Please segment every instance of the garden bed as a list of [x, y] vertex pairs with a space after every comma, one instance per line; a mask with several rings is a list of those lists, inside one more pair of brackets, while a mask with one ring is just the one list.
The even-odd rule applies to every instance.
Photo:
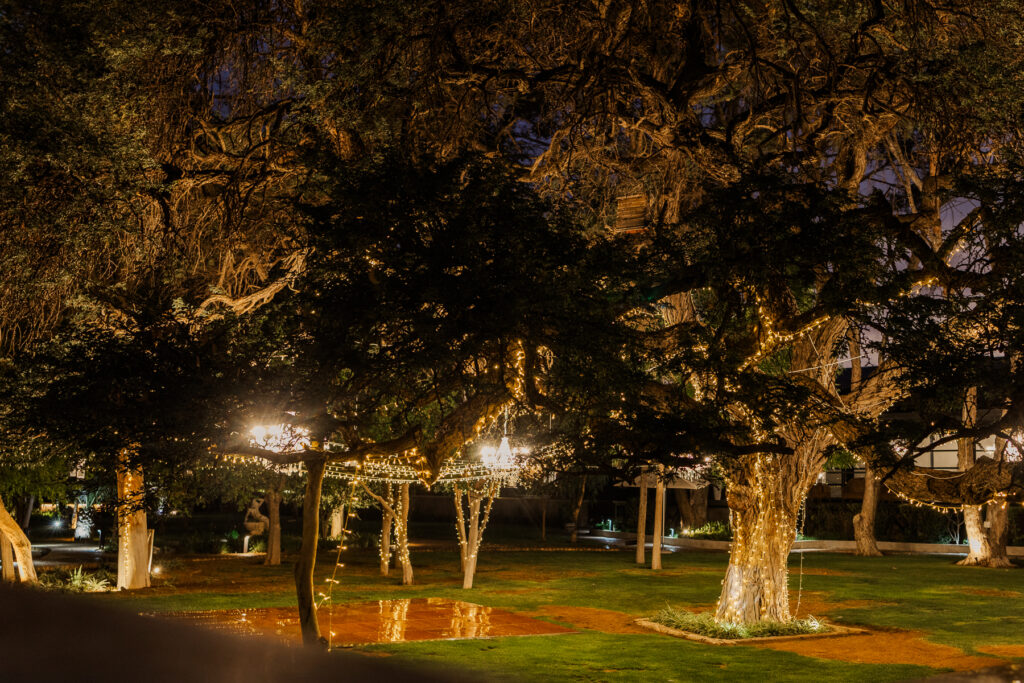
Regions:
[[796, 640], [818, 639], [867, 634], [868, 630], [858, 628], [828, 624], [828, 630], [812, 633], [771, 636], [763, 636], [747, 638], [716, 638], [663, 625], [645, 618], [635, 619], [636, 624], [644, 628], [676, 637], [712, 645], [748, 645]]

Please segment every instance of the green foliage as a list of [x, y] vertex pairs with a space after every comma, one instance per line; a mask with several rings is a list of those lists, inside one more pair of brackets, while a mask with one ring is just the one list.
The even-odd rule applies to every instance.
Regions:
[[690, 530], [686, 535], [691, 538], [710, 540], [723, 540], [727, 541], [732, 539], [732, 533], [728, 524], [724, 522], [710, 521], [700, 527]]
[[85, 571], [80, 565], [77, 569], [59, 569], [41, 572], [39, 576], [40, 584], [45, 588], [49, 590], [71, 593], [88, 593], [105, 592], [111, 590], [115, 577], [105, 570]]
[[852, 452], [845, 448], [839, 447], [833, 447], [827, 450], [827, 459], [823, 467], [827, 470], [836, 470], [851, 469], [860, 465], [861, 461]]
[[713, 638], [734, 640], [735, 639], [760, 638], [778, 636], [788, 636], [825, 633], [830, 630], [827, 625], [812, 617], [784, 622], [764, 621], [749, 625], [725, 623], [718, 623], [710, 612], [696, 613], [667, 606], [651, 618], [653, 622], [677, 629]]

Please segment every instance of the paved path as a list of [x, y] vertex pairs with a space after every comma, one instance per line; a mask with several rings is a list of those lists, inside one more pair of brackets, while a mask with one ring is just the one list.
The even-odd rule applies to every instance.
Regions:
[[54, 542], [33, 543], [33, 558], [37, 567], [87, 566], [96, 566], [106, 559], [114, 558], [113, 554], [104, 555], [96, 544], [88, 542], [54, 541]]

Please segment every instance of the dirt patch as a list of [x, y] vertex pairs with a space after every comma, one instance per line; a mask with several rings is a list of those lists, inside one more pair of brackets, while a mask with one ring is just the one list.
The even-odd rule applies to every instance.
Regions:
[[955, 588], [956, 591], [980, 596], [993, 597], [1016, 598], [1022, 597], [1022, 595], [1019, 591], [992, 589], [970, 588]]
[[633, 622], [637, 616], [615, 611], [595, 608], [550, 605], [546, 605], [534, 612], [526, 613], [531, 616], [543, 616], [571, 624], [577, 627], [609, 633], [619, 634], [650, 633]]
[[1024, 658], [1024, 645], [1016, 644], [1011, 645], [999, 645], [978, 647], [977, 650], [984, 653], [1002, 657]]
[[755, 647], [791, 652], [805, 656], [855, 663], [886, 664], [907, 664], [938, 668], [945, 668], [961, 671], [988, 667], [1000, 663], [993, 658], [966, 654], [957, 648], [925, 641], [920, 632], [906, 631], [887, 631], [829, 639], [802, 641], [798, 640], [759, 644]]

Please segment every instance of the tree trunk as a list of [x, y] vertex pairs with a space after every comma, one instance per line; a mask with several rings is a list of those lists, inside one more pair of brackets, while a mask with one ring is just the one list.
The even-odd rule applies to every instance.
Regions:
[[327, 641], [321, 636], [317, 616], [314, 589], [314, 575], [319, 534], [320, 503], [326, 460], [306, 460], [307, 479], [304, 492], [302, 519], [302, 543], [298, 560], [294, 568], [300, 626], [304, 645], [324, 647]]
[[7, 583], [15, 583], [17, 579], [14, 561], [13, 547], [6, 534], [0, 531], [0, 573], [0, 582]]
[[[473, 585], [483, 534], [489, 520], [494, 500], [500, 491], [500, 482], [493, 480], [485, 483], [477, 482], [467, 484], [465, 489], [455, 486], [456, 523], [460, 544], [460, 554], [464, 578], [463, 589], [471, 589]], [[463, 508], [464, 496], [469, 513], [468, 518]], [[486, 499], [486, 505], [481, 516], [481, 506]]]
[[17, 561], [18, 571], [21, 583], [37, 583], [38, 580], [31, 554], [31, 543], [20, 526], [10, 514], [0, 497], [0, 537], [4, 553], [2, 557], [4, 581], [14, 579], [14, 557]]
[[382, 510], [382, 527], [380, 541], [380, 574], [385, 577], [389, 575], [392, 557], [391, 542], [393, 516], [390, 511]]
[[646, 528], [647, 496], [647, 490], [645, 474], [641, 473], [639, 480], [640, 485], [639, 491], [638, 518], [636, 556], [636, 563], [640, 565], [645, 564]]
[[467, 568], [467, 564], [469, 553], [469, 541], [463, 505], [463, 500], [464, 492], [457, 483], [454, 487], [454, 502], [456, 514], [456, 527], [459, 544], [461, 571], [465, 574]]
[[265, 493], [265, 502], [267, 506], [268, 514], [267, 549], [264, 564], [268, 566], [276, 566], [281, 564], [281, 538], [280, 505], [282, 500], [281, 485], [268, 489]]
[[329, 531], [329, 539], [337, 539], [343, 541], [342, 534], [344, 527], [345, 506], [343, 504], [336, 507], [331, 511]]
[[[984, 511], [982, 506], [974, 506], [964, 505], [963, 510], [964, 522], [968, 543], [968, 555], [956, 564], [963, 566], [998, 566], [998, 560], [994, 558], [988, 532], [983, 522]], [[976, 462], [975, 442], [972, 438], [957, 439], [958, 467], [962, 470], [970, 469]], [[971, 387], [965, 396], [962, 407], [962, 421], [965, 427], [973, 427], [977, 420], [977, 387]]]
[[587, 474], [582, 475], [579, 495], [575, 503], [573, 513], [573, 527], [570, 540], [571, 544], [576, 544], [578, 541], [578, 535], [580, 520], [580, 515], [585, 494], [587, 481]]
[[1008, 568], [1014, 566], [1007, 554], [1007, 549], [1009, 534], [1009, 514], [1008, 505], [1005, 501], [989, 503], [986, 507], [986, 521], [988, 525], [987, 533], [989, 541], [990, 557], [985, 566], [995, 568]]
[[788, 591], [788, 557], [795, 539], [797, 518], [802, 503], [824, 462], [824, 448], [831, 437], [825, 430], [815, 430], [812, 435], [796, 435], [786, 440], [795, 447], [791, 455], [759, 454], [736, 462], [727, 474], [727, 493], [733, 537], [728, 565], [715, 617], [718, 622], [745, 624], [767, 621], [787, 622], [791, 620]]
[[546, 542], [547, 512], [547, 498], [542, 498], [541, 525], [541, 540]]
[[400, 512], [401, 518], [401, 523], [399, 529], [399, 548], [400, 554], [399, 558], [401, 562], [403, 574], [402, 585], [412, 585], [414, 579], [408, 540], [408, 523], [410, 500], [410, 483], [402, 483], [400, 495], [401, 503], [401, 508]]
[[34, 494], [28, 494], [19, 499], [15, 508], [18, 519], [18, 523], [24, 532], [28, 532], [31, 520], [31, 515], [35, 506], [36, 498]]
[[659, 477], [656, 485], [655, 504], [655, 514], [652, 544], [652, 561], [651, 566], [652, 570], [662, 570], [662, 547], [664, 532], [665, 492], [665, 482]]
[[708, 495], [709, 487], [705, 487], [697, 489], [687, 489], [679, 488], [673, 489], [677, 506], [679, 510], [679, 528], [681, 534], [687, 530], [692, 530], [704, 526], [707, 522]]
[[880, 488], [880, 482], [870, 463], [865, 463], [864, 491], [860, 512], [854, 516], [853, 522], [856, 545], [856, 554], [862, 556], [881, 556], [882, 552], [878, 548], [875, 532], [875, 521]]
[[476, 565], [476, 561], [480, 542], [480, 512], [481, 498], [477, 496], [469, 496], [469, 514], [467, 539], [468, 543], [468, 553], [464, 568], [463, 590], [472, 588]]
[[150, 587], [149, 564], [149, 534], [144, 506], [144, 484], [142, 467], [130, 462], [130, 452], [126, 449], [119, 454], [116, 472], [117, 481], [118, 561], [117, 587], [122, 590], [131, 590]]
[[766, 620], [782, 622], [790, 621], [787, 560], [795, 537], [796, 508], [798, 503], [793, 500], [792, 490], [796, 482], [786, 481], [787, 477], [775, 476], [768, 481], [759, 482], [759, 493], [754, 500], [737, 502], [731, 490], [728, 495], [733, 533], [729, 562], [715, 619], [721, 622], [748, 624]]
[[691, 528], [699, 528], [707, 525], [708, 515], [708, 506], [710, 486], [705, 486], [701, 488], [690, 490], [689, 497], [694, 517], [693, 521], [695, 526]]

